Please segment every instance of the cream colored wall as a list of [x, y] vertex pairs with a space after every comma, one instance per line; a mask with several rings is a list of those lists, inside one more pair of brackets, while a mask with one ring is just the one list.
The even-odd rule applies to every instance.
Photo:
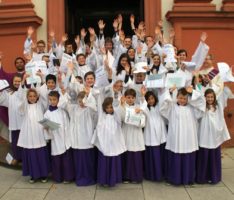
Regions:
[[[170, 30], [171, 26], [171, 24], [166, 20], [165, 16], [168, 11], [172, 10], [173, 5], [174, 1], [175, 0], [161, 0], [162, 4], [161, 3], [162, 7], [162, 15], [163, 25], [166, 38], [168, 35], [168, 31]], [[222, 0], [214, 0], [210, 3], [212, 3], [216, 5], [216, 10], [220, 10], [220, 9], [222, 5]]]
[[47, 5], [46, 0], [32, 0], [32, 2], [35, 6], [34, 8], [37, 15], [43, 19], [42, 25], [38, 27], [37, 32], [37, 39], [40, 40], [42, 39], [43, 40], [47, 43], [47, 7], [46, 7]]

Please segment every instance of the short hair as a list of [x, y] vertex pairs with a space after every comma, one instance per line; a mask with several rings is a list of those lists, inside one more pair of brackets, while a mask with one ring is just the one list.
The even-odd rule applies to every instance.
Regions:
[[21, 57], [17, 57], [14, 62], [15, 66], [16, 64], [17, 59], [18, 60], [22, 60], [25, 66], [26, 61], [25, 63], [25, 60]]
[[187, 51], [185, 49], [181, 49], [177, 51], [177, 56], [182, 53], [185, 53], [187, 58]]
[[131, 89], [127, 89], [124, 94], [124, 96], [132, 96], [136, 98], [136, 91], [134, 89], [130, 88]]
[[125, 36], [124, 40], [127, 39], [131, 39], [132, 42], [132, 37], [130, 35], [126, 35], [128, 36]]
[[113, 98], [112, 97], [108, 97], [106, 98], [105, 98], [102, 104], [102, 108], [104, 112], [105, 112], [105, 111], [108, 106], [113, 104]]
[[85, 54], [81, 53], [79, 54], [77, 54], [76, 59], [79, 60], [77, 59], [81, 56], [86, 57]]
[[60, 95], [58, 91], [50, 91], [48, 95], [48, 96], [52, 97], [56, 97], [58, 100], [60, 97]]
[[73, 47], [73, 41], [69, 40], [66, 40], [64, 45], [65, 47], [69, 45], [72, 45]]
[[22, 80], [23, 79], [23, 75], [19, 73], [16, 73], [13, 77], [12, 81], [13, 80], [16, 78], [20, 78]]
[[105, 40], [105, 44], [108, 43], [112, 43], [113, 46], [113, 43], [112, 38], [108, 37], [106, 37]]
[[87, 76], [91, 75], [95, 78], [93, 79], [97, 78], [95, 77], [95, 73], [91, 71], [87, 72], [84, 76], [84, 80], [86, 80]]
[[42, 45], [46, 46], [46, 44], [44, 40], [39, 40], [39, 42], [38, 40], [36, 44], [38, 45], [39, 44], [44, 44]]
[[187, 88], [181, 88], [178, 90], [177, 97], [180, 95], [185, 96], [187, 96], [189, 94], [186, 89]]
[[42, 58], [43, 61], [43, 58], [46, 58], [44, 57], [49, 58], [49, 55], [43, 55]]
[[86, 95], [86, 92], [84, 91], [82, 91], [78, 93], [77, 98], [78, 99], [84, 99]]
[[52, 74], [48, 74], [46, 77], [46, 84], [49, 80], [53, 80], [56, 84], [56, 76]]

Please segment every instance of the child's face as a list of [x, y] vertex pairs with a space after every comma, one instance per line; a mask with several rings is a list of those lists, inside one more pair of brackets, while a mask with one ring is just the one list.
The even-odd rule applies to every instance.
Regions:
[[113, 114], [114, 110], [112, 104], [111, 104], [107, 106], [105, 110], [106, 113], [109, 114]]
[[146, 76], [145, 73], [137, 73], [135, 76], [136, 82], [143, 82], [144, 81]]
[[94, 85], [95, 81], [94, 76], [92, 75], [88, 75], [85, 80], [86, 86], [90, 87]]
[[208, 94], [207, 94], [205, 98], [206, 98], [206, 101], [208, 105], [213, 105], [213, 104], [215, 100], [214, 94], [212, 93]]
[[29, 103], [33, 104], [37, 102], [38, 97], [36, 93], [34, 92], [29, 92], [27, 96], [27, 98], [29, 102]]
[[121, 81], [117, 82], [116, 82], [114, 86], [115, 88], [118, 92], [122, 92], [123, 88], [123, 82]]
[[154, 56], [153, 59], [153, 63], [155, 66], [159, 66], [160, 64], [160, 56]]
[[77, 60], [77, 61], [80, 66], [85, 65], [86, 61], [85, 57], [82, 55], [80, 55]]
[[18, 89], [21, 83], [22, 79], [19, 77], [15, 77], [13, 80], [13, 86]]
[[151, 97], [150, 95], [147, 102], [149, 106], [154, 106], [155, 104], [155, 100], [154, 96], [151, 95]]
[[127, 95], [126, 97], [125, 95], [126, 102], [129, 106], [134, 105], [136, 97], [135, 99], [135, 97], [131, 95]]
[[135, 50], [134, 49], [130, 49], [128, 52], [129, 57], [132, 59], [135, 57]]
[[186, 95], [179, 94], [177, 97], [177, 103], [181, 106], [185, 106], [187, 104], [188, 100], [188, 96]]
[[78, 98], [78, 103], [81, 108], [84, 108], [85, 106], [82, 98]]
[[58, 105], [59, 99], [58, 98], [53, 96], [49, 96], [49, 101], [50, 105], [54, 107]]
[[186, 53], [185, 52], [181, 52], [178, 56], [179, 56], [181, 62], [184, 61], [186, 61], [187, 57]]
[[50, 90], [54, 90], [56, 87], [56, 82], [55, 84], [54, 80], [48, 80], [46, 83], [48, 89]]

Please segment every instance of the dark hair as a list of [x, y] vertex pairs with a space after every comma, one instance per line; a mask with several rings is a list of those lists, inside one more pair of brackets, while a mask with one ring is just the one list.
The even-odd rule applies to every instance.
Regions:
[[21, 78], [21, 81], [23, 79], [23, 75], [19, 73], [18, 73], [14, 75], [12, 79], [13, 80], [16, 78]]
[[92, 71], [87, 72], [84, 76], [84, 80], [86, 80], [87, 76], [91, 75], [95, 78], [93, 79], [97, 78], [95, 77], [95, 73]]
[[177, 97], [180, 95], [185, 96], [189, 95], [189, 94], [186, 89], [187, 88], [181, 88], [178, 90]]
[[[191, 84], [195, 90], [196, 87], [195, 82], [196, 76], [193, 76]], [[200, 75], [199, 73], [198, 78], [202, 80], [201, 84], [202, 84], [203, 87], [205, 85], [204, 82], [203, 78], [201, 74]]]
[[52, 97], [56, 97], [58, 100], [60, 97], [60, 95], [58, 91], [50, 91], [48, 95], [48, 96]]
[[185, 49], [181, 49], [177, 51], [177, 56], [182, 53], [185, 53], [187, 58], [187, 51]]
[[102, 104], [102, 108], [105, 113], [106, 111], [106, 109], [108, 106], [113, 104], [113, 98], [112, 97], [108, 97], [106, 98], [105, 98]]
[[17, 57], [14, 62], [15, 66], [16, 64], [17, 59], [18, 60], [22, 60], [25, 66], [25, 60], [21, 57]]
[[42, 45], [46, 46], [46, 44], [44, 40], [40, 40], [38, 42], [37, 40], [37, 45], [40, 44], [44, 44]]
[[73, 47], [73, 41], [69, 40], [66, 40], [64, 45], [65, 47], [69, 45], [72, 45]]
[[[214, 101], [212, 105], [216, 111], [217, 101], [216, 95], [213, 89], [210, 88], [206, 90], [204, 95], [205, 97], [209, 94], [213, 94], [214, 96]], [[209, 106], [206, 102], [206, 107], [209, 111], [210, 108], [210, 104]]]
[[[157, 105], [158, 101], [158, 99], [154, 92], [150, 91], [147, 91], [145, 95], [145, 100], [148, 102], [150, 96], [154, 96], [153, 97], [155, 100], [155, 102], [153, 106], [155, 107]], [[147, 103], [147, 107], [150, 109], [149, 103], [148, 105]]]
[[132, 37], [130, 35], [126, 35], [128, 36], [125, 36], [124, 40], [127, 39], [131, 39], [132, 41]]
[[111, 38], [110, 37], [106, 37], [105, 40], [105, 44], [108, 43], [112, 43], [113, 46], [113, 42]]
[[77, 54], [76, 59], [78, 60], [79, 57], [82, 56], [85, 58], [86, 57], [85, 54], [81, 53], [79, 54]]
[[135, 90], [131, 88], [132, 89], [127, 89], [124, 94], [124, 96], [132, 96], [136, 98], [136, 91]]
[[27, 91], [26, 95], [28, 98], [29, 93], [31, 92], [37, 95], [37, 97], [39, 97], [38, 92], [37, 93], [36, 89], [32, 88], [29, 88]]
[[121, 56], [119, 57], [118, 64], [116, 70], [116, 75], [120, 74], [123, 69], [124, 71], [124, 67], [121, 65], [121, 61], [123, 58], [127, 58], [127, 61], [130, 67], [130, 75], [131, 73], [131, 64], [130, 59], [127, 53], [125, 53], [121, 54]]
[[56, 76], [52, 74], [48, 74], [46, 77], [46, 84], [49, 80], [53, 80], [55, 83], [56, 85]]

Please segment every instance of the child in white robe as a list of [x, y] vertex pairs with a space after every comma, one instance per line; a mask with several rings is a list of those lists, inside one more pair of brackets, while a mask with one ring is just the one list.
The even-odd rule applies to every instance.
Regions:
[[123, 133], [121, 127], [121, 121], [120, 110], [113, 108], [113, 97], [106, 97], [102, 105], [103, 112], [99, 116], [98, 122], [94, 136], [92, 141], [94, 145], [98, 148], [99, 152], [98, 153], [98, 159], [97, 182], [103, 185], [113, 186], [118, 183], [122, 183], [122, 170], [121, 157], [122, 153], [126, 151], [126, 148]]
[[226, 124], [224, 116], [224, 107], [223, 103], [219, 97], [216, 101], [216, 95], [213, 89], [208, 89], [205, 91], [206, 105], [206, 111], [201, 119], [198, 133], [199, 143], [199, 149], [197, 159], [197, 168], [196, 183], [210, 183], [215, 184], [221, 181], [221, 144], [226, 141], [230, 139], [230, 135], [228, 130]]
[[46, 145], [46, 141], [44, 135], [44, 131], [43, 126], [38, 123], [41, 119], [42, 121], [45, 108], [38, 95], [35, 89], [31, 89], [27, 90], [27, 94], [25, 94], [24, 90], [21, 86], [19, 89], [22, 104], [20, 105], [19, 110], [24, 116], [17, 145], [23, 148], [22, 151], [23, 176], [31, 176], [30, 183], [34, 183], [37, 179], [41, 179], [42, 182], [47, 182], [47, 177], [50, 169], [49, 156], [48, 150]]
[[53, 179], [57, 182], [62, 182], [67, 183], [73, 180], [74, 178], [74, 168], [73, 163], [72, 152], [70, 148], [71, 146], [71, 139], [69, 129], [69, 120], [67, 112], [61, 108], [58, 107], [59, 98], [60, 96], [58, 92], [56, 91], [51, 91], [49, 94], [49, 102], [50, 104], [48, 110], [44, 113], [44, 118], [59, 124], [59, 128], [55, 130], [47, 129], [48, 135], [49, 133], [49, 138], [51, 138], [51, 150], [52, 160], [51, 158], [52, 164], [51, 162], [52, 175]]
[[165, 119], [161, 116], [161, 114], [159, 110], [158, 98], [156, 96], [152, 91], [148, 91], [145, 95], [145, 99], [146, 99], [148, 105], [146, 111], [145, 109], [146, 119], [146, 124], [144, 130], [144, 136], [146, 149], [144, 155], [145, 177], [147, 180], [156, 181], [160, 181], [164, 178], [165, 172], [165, 146], [167, 134]]
[[[123, 154], [123, 178], [124, 182], [138, 182], [136, 183], [142, 182], [143, 178], [143, 152], [145, 149], [144, 138], [142, 129], [144, 126], [144, 124], [140, 124], [137, 126], [129, 124], [128, 124], [124, 122], [122, 126], [122, 130], [124, 134], [127, 151], [127, 152]], [[145, 109], [147, 105], [146, 101], [142, 101], [144, 102], [140, 105], [136, 105], [135, 103], [136, 97], [136, 91], [133, 89], [129, 89], [125, 91], [124, 95], [125, 96], [121, 98], [121, 114], [123, 119], [121, 120], [126, 121], [124, 120], [126, 113], [126, 108], [136, 109], [135, 110], [136, 114], [140, 114]]]
[[17, 144], [19, 136], [21, 125], [23, 120], [23, 116], [20, 114], [18, 109], [20, 102], [19, 100], [18, 89], [20, 86], [22, 80], [22, 76], [16, 74], [13, 78], [13, 85], [10, 91], [5, 90], [2, 92], [0, 92], [0, 105], [8, 108], [9, 127], [8, 127], [11, 132], [11, 145], [12, 149], [13, 157], [14, 158], [11, 164], [15, 165], [20, 161], [22, 160], [22, 151], [21, 147], [17, 147]]
[[81, 90], [77, 97], [78, 104], [74, 104], [66, 103], [65, 108], [68, 112], [70, 117], [70, 122], [69, 129], [71, 137], [71, 145], [73, 153], [73, 157], [75, 166], [75, 181], [78, 186], [85, 186], [92, 185], [96, 183], [96, 152], [94, 147], [91, 142], [96, 125], [97, 117], [97, 111], [96, 102], [91, 92], [87, 93]]
[[[160, 111], [163, 116], [169, 121], [168, 129], [168, 133], [166, 145], [167, 155], [167, 167], [166, 178], [168, 182], [176, 185], [185, 184], [193, 184], [195, 180], [195, 164], [196, 152], [198, 148], [197, 127], [198, 129], [197, 119], [200, 118], [205, 109], [204, 99], [200, 93], [192, 89], [192, 87], [186, 88], [188, 89], [183, 88], [179, 89], [177, 95], [177, 99], [174, 103], [168, 89], [166, 90], [160, 100]], [[189, 98], [189, 94], [192, 94], [191, 98]]]

